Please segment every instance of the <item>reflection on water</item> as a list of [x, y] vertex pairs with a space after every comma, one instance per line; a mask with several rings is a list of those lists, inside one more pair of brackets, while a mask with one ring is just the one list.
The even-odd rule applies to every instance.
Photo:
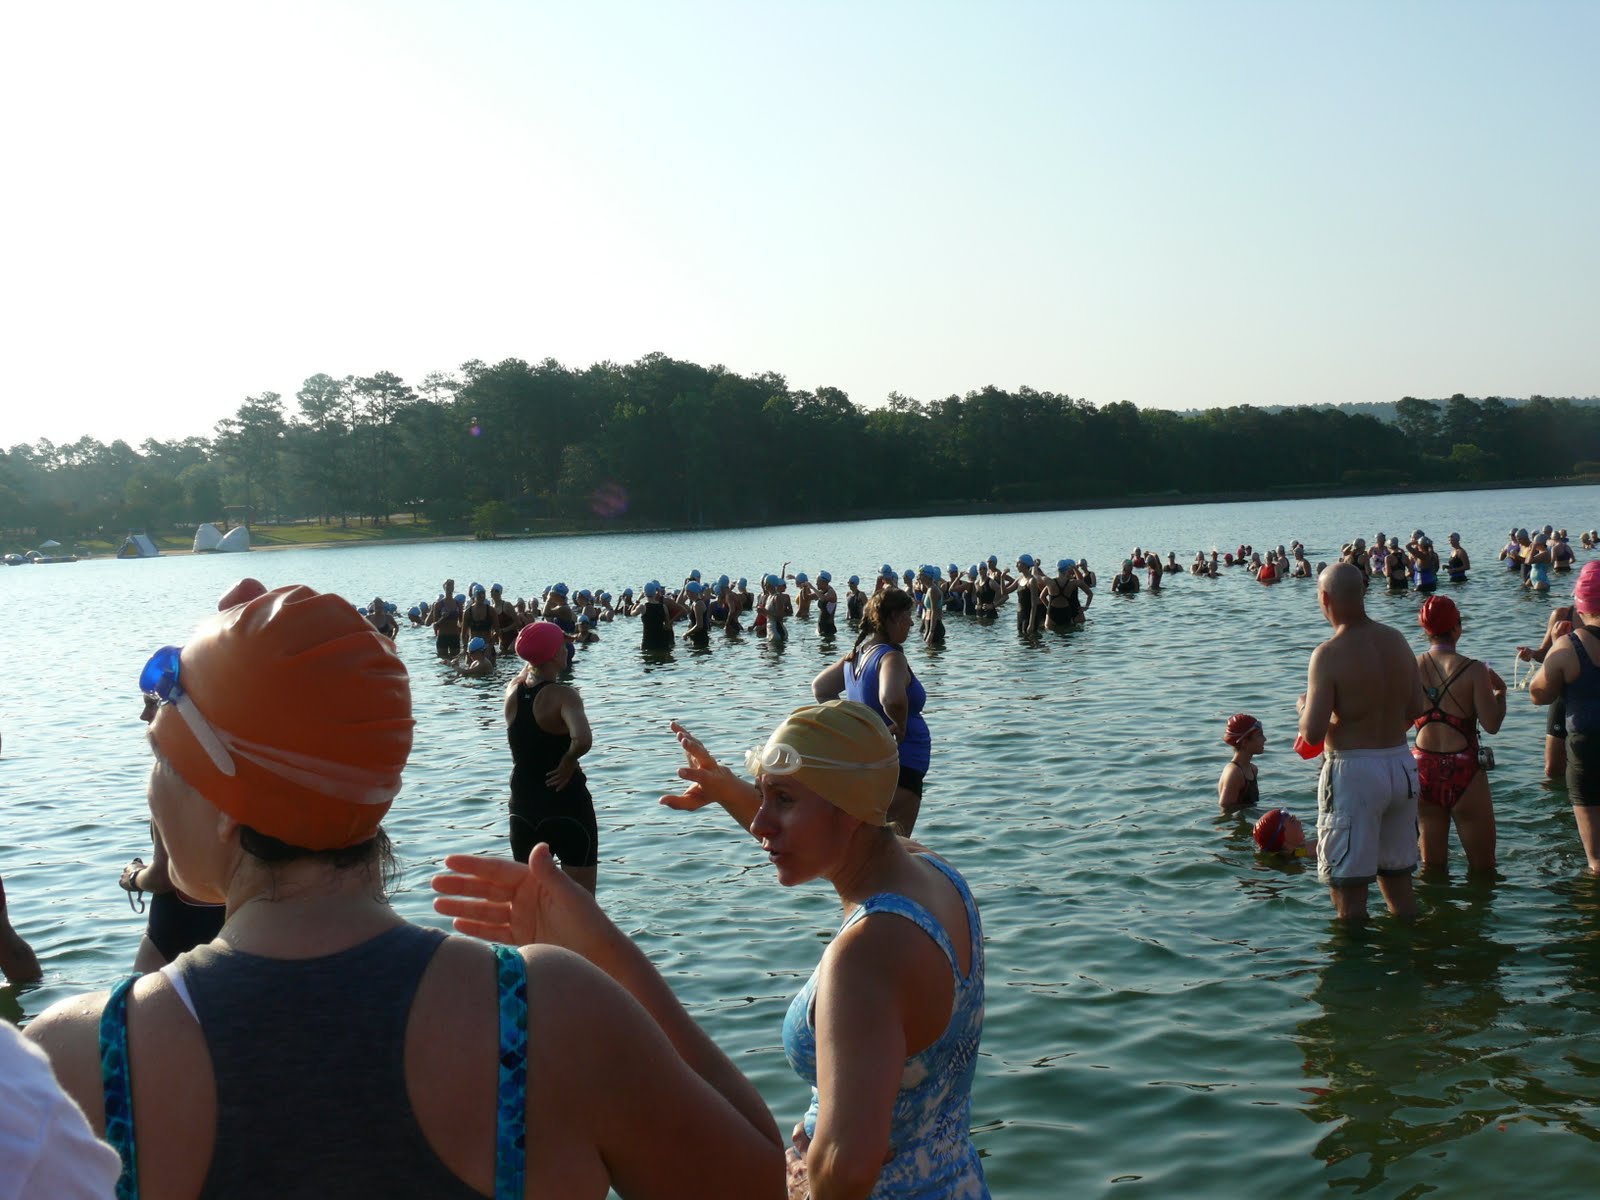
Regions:
[[[1259, 761], [1264, 802], [1312, 811], [1316, 768], [1288, 751], [1308, 654], [1325, 633], [1308, 583], [1262, 586], [1230, 573], [1216, 580], [1173, 577], [1159, 595], [1097, 596], [1081, 631], [1019, 634], [1013, 621], [947, 617], [943, 647], [907, 646], [928, 693], [934, 757], [917, 834], [963, 869], [983, 909], [989, 969], [988, 1017], [975, 1095], [975, 1135], [996, 1195], [1031, 1200], [1083, 1195], [1278, 1196], [1323, 1189], [1372, 1194], [1572, 1195], [1572, 1162], [1600, 1130], [1600, 890], [1586, 878], [1566, 799], [1541, 785], [1543, 718], [1519, 692], [1495, 745], [1501, 882], [1485, 889], [1457, 874], [1418, 882], [1422, 919], [1410, 930], [1382, 918], [1362, 933], [1331, 932], [1330, 904], [1309, 863], [1258, 861], [1246, 818], [1217, 815], [1222, 722], [1242, 709], [1263, 719], [1269, 750]], [[840, 920], [827, 888], [778, 889], [755, 843], [724, 819], [660, 808], [682, 758], [666, 722], [677, 717], [731, 762], [809, 695], [810, 678], [850, 644], [795, 621], [782, 647], [744, 633], [645, 655], [636, 624], [611, 624], [572, 666], [597, 737], [585, 767], [601, 827], [600, 896], [789, 1126], [808, 1100], [777, 1045], [783, 1011]], [[130, 962], [141, 925], [115, 884], [122, 864], [147, 850], [142, 784], [147, 767], [132, 684], [151, 647], [181, 640], [241, 569], [237, 559], [179, 558], [0, 572], [12, 611], [96, 608], [94, 645], [31, 655], [10, 642], [12, 671], [0, 675], [0, 861], [15, 922], [39, 950], [47, 978], [22, 994], [0, 987], [0, 1015], [30, 1016], [57, 998], [113, 981]], [[1456, 529], [1486, 565], [1510, 521], [1587, 525], [1600, 489], [1564, 490], [838, 524], [763, 530], [251, 554], [248, 569], [271, 585], [294, 580], [350, 596], [433, 594], [436, 579], [494, 576], [515, 596], [558, 579], [613, 588], [700, 568], [753, 576], [770, 569], [773, 545], [805, 571], [872, 572], [881, 561], [972, 561], [1000, 551], [1118, 563], [1135, 542], [1178, 551], [1300, 538], [1322, 559], [1350, 535], [1392, 528]], [[450, 850], [504, 853], [509, 768], [500, 695], [516, 663], [468, 680], [435, 659], [427, 634], [404, 628], [397, 645], [411, 672], [418, 723], [406, 785], [387, 822], [406, 872], [396, 906], [430, 924], [426, 879]], [[1469, 620], [1463, 649], [1508, 673], [1512, 647], [1535, 639], [1561, 590], [1533, 599], [1492, 568], [1453, 592]], [[1414, 595], [1381, 595], [1372, 607], [1422, 645]]]

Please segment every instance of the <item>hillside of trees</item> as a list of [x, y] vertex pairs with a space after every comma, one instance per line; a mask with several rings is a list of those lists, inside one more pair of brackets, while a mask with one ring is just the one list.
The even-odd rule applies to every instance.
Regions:
[[292, 398], [269, 392], [247, 398], [208, 435], [173, 441], [17, 445], [0, 454], [0, 527], [13, 540], [51, 536], [63, 542], [138, 526], [158, 532], [221, 519], [228, 505], [261, 521], [383, 522], [418, 513], [440, 528], [513, 527], [535, 520], [689, 526], [834, 519], [869, 513], [1097, 502], [1164, 491], [1190, 495], [1471, 483], [1566, 476], [1600, 471], [1600, 407], [1538, 397], [1514, 406], [1498, 399], [1399, 400], [1393, 424], [1336, 409], [1231, 407], [1187, 415], [1120, 402], [1101, 406], [1062, 393], [991, 387], [926, 403], [893, 393], [881, 407], [860, 406], [836, 388], [795, 389], [776, 373], [748, 376], [655, 354], [625, 366], [607, 362], [576, 371], [554, 361], [466, 362], [457, 373], [431, 373], [413, 386], [388, 371], [365, 377], [313, 374]]

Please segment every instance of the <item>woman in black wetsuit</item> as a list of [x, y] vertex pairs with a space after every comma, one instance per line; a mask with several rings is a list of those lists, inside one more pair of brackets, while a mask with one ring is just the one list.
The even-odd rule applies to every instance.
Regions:
[[524, 628], [517, 637], [516, 652], [528, 665], [508, 684], [505, 695], [507, 735], [514, 763], [511, 779], [510, 840], [513, 858], [524, 863], [537, 843], [545, 842], [568, 875], [593, 893], [597, 884], [597, 823], [591, 798], [579, 760], [592, 747], [592, 735], [579, 693], [558, 679], [567, 662], [565, 633], [551, 622], [538, 622]]
[[644, 586], [642, 599], [634, 610], [641, 623], [641, 648], [648, 651], [670, 650], [673, 646], [675, 638], [672, 627], [672, 609], [677, 608], [676, 602], [665, 596], [659, 583], [652, 580]]
[[854, 625], [861, 620], [867, 598], [860, 588], [860, 580], [858, 575], [851, 575], [847, 581], [847, 595], [846, 599], [847, 613], [847, 619]]
[[494, 633], [497, 617], [495, 609], [487, 600], [486, 589], [479, 583], [473, 583], [469, 590], [470, 599], [461, 616], [461, 640], [464, 645], [469, 643], [475, 638], [482, 638], [485, 643], [490, 663], [494, 661], [496, 644]]
[[[1047, 582], [1045, 594], [1046, 608], [1046, 628], [1061, 630], [1074, 628], [1085, 623], [1084, 610], [1088, 602], [1092, 602], [1092, 592], [1082, 585], [1078, 577], [1075, 559], [1059, 559], [1057, 576]], [[1081, 602], [1078, 595], [1081, 587], [1087, 600]]]

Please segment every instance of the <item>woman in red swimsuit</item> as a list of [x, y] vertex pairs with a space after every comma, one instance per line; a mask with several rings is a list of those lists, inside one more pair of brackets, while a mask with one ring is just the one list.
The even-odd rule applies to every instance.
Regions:
[[1492, 871], [1496, 864], [1495, 823], [1487, 776], [1480, 766], [1478, 724], [1490, 735], [1498, 731], [1506, 713], [1506, 688], [1502, 679], [1487, 665], [1456, 652], [1461, 629], [1460, 613], [1450, 597], [1434, 595], [1422, 605], [1418, 618], [1430, 641], [1429, 651], [1416, 657], [1430, 708], [1415, 720], [1415, 748], [1419, 781], [1419, 843], [1423, 869], [1444, 867], [1447, 861], [1449, 831], [1452, 818], [1470, 871]]

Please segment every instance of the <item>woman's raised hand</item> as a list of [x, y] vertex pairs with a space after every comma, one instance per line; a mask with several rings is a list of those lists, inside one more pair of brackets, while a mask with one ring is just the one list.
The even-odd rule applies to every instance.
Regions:
[[737, 790], [743, 790], [745, 786], [728, 768], [721, 765], [699, 740], [678, 722], [674, 721], [669, 725], [685, 752], [688, 764], [678, 770], [678, 776], [689, 783], [681, 793], [664, 795], [659, 799], [662, 805], [680, 811], [695, 811], [710, 803], [725, 801]]
[[433, 876], [432, 888], [441, 894], [434, 899], [435, 911], [452, 918], [457, 932], [508, 945], [551, 944], [581, 953], [609, 923], [591, 894], [558, 868], [546, 843], [536, 844], [526, 865], [496, 856], [449, 855], [444, 862], [450, 873]]

